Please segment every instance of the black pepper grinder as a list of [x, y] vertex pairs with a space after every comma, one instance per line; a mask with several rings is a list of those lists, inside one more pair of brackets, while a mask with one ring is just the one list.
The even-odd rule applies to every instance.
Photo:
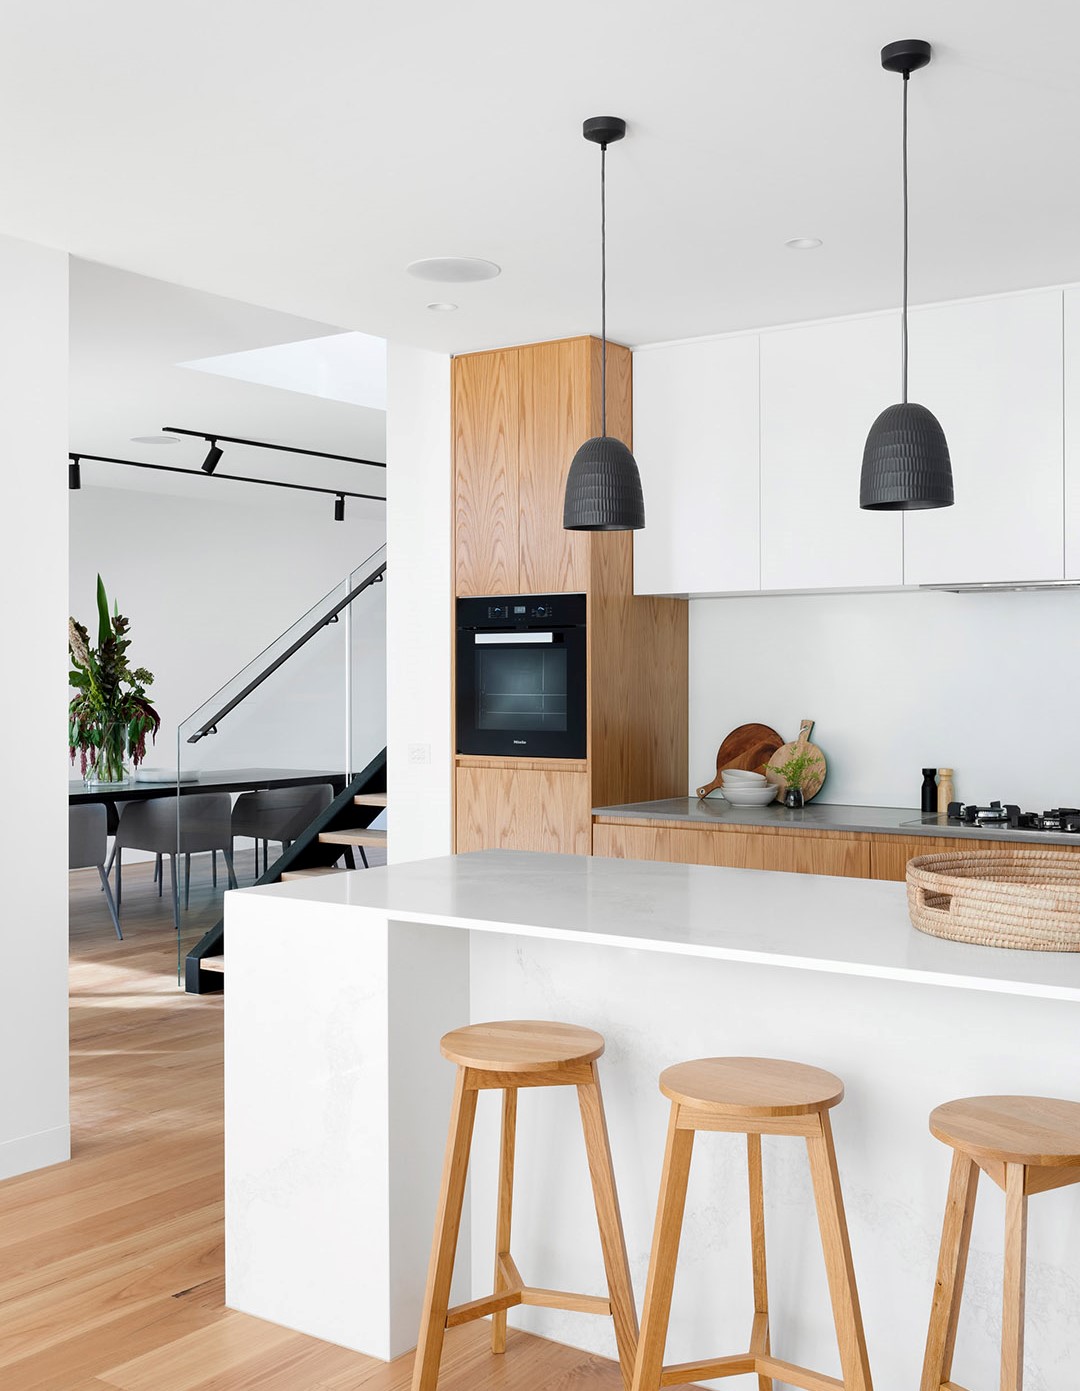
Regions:
[[923, 780], [921, 790], [921, 810], [924, 815], [932, 815], [938, 812], [938, 791], [936, 781], [937, 768], [922, 768]]

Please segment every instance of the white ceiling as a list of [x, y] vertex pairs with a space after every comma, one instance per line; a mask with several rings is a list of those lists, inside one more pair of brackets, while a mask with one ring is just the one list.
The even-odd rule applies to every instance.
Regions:
[[[252, 487], [217, 477], [209, 479], [198, 469], [208, 446], [199, 439], [156, 445], [136, 443], [132, 437], [158, 435], [166, 425], [379, 460], [385, 459], [385, 412], [192, 368], [190, 363], [300, 342], [317, 345], [337, 330], [330, 326], [77, 259], [71, 261], [70, 374], [70, 448], [75, 451], [189, 468], [196, 476], [185, 478], [87, 461], [82, 464], [83, 485], [127, 488], [267, 506], [320, 509], [331, 515], [334, 499]], [[385, 489], [385, 469], [225, 444], [218, 471], [382, 495]], [[349, 505], [381, 519], [385, 505], [357, 501]]]
[[[547, 0], [540, 6], [493, 0], [309, 0], [304, 6], [255, 0], [192, 0], [180, 7], [116, 0], [105, 6], [66, 1], [8, 8], [0, 60], [0, 230], [71, 249], [82, 256], [325, 322], [451, 350], [596, 330], [597, 152], [579, 137], [582, 118], [607, 111], [627, 117], [631, 135], [609, 155], [611, 334], [632, 343], [879, 308], [898, 299], [899, 79], [879, 69], [880, 45], [911, 34], [934, 42], [936, 62], [911, 80], [913, 299], [927, 301], [1080, 278], [1080, 184], [1073, 169], [1080, 119], [1080, 8], [1069, 0], [765, 0]], [[403, 273], [415, 258], [455, 254], [489, 257], [504, 268], [499, 279], [443, 293]], [[793, 254], [782, 243], [795, 235], [823, 238], [820, 251]], [[457, 314], [429, 313], [431, 299], [458, 301]]]

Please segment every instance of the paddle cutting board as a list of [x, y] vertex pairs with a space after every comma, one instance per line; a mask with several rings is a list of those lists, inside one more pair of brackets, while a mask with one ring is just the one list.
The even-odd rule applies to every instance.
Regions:
[[764, 765], [773, 759], [776, 752], [783, 744], [782, 737], [772, 728], [761, 724], [753, 723], [738, 727], [725, 738], [718, 751], [716, 765], [716, 775], [712, 782], [697, 789], [697, 795], [702, 798], [721, 786], [721, 774], [724, 769], [733, 768], [764, 773]]
[[[819, 765], [809, 773], [803, 787], [804, 801], [809, 802], [821, 789], [827, 774], [827, 767], [824, 755], [818, 746], [809, 742], [809, 737], [814, 725], [814, 720], [802, 720], [798, 738], [781, 746], [768, 760], [775, 769], [799, 752], [808, 752], [818, 757]], [[770, 780], [778, 783], [782, 788], [786, 788], [787, 781], [774, 772], [768, 774]]]

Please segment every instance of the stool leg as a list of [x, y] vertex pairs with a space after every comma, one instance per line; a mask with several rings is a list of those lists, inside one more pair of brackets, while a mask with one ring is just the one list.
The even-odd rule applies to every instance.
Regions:
[[845, 1391], [873, 1391], [870, 1372], [830, 1121], [827, 1111], [819, 1114], [821, 1136], [807, 1138], [807, 1146], [840, 1356]]
[[[516, 1129], [517, 1089], [509, 1087], [504, 1090], [500, 1155], [495, 1264], [493, 1291], [499, 1293], [510, 1287], [501, 1258], [510, 1256], [510, 1249]], [[507, 1313], [504, 1309], [492, 1315], [492, 1353], [503, 1354], [506, 1348]]]
[[466, 1069], [458, 1067], [428, 1275], [412, 1378], [412, 1391], [436, 1391], [467, 1174], [470, 1147], [477, 1102], [477, 1090], [466, 1088]]
[[1025, 1191], [1026, 1170], [1024, 1164], [1009, 1164], [1005, 1165], [1006, 1193], [1005, 1262], [1004, 1279], [1002, 1352], [1001, 1357], [1001, 1391], [1021, 1391], [1023, 1380], [1027, 1221], [1027, 1198]]
[[631, 1391], [657, 1391], [660, 1386], [673, 1286], [695, 1131], [678, 1128], [679, 1105], [672, 1106], [643, 1310], [641, 1329]]
[[629, 1389], [637, 1349], [638, 1327], [635, 1304], [597, 1066], [595, 1062], [591, 1066], [592, 1082], [578, 1085], [578, 1099], [589, 1166], [620, 1364], [624, 1385]]
[[[749, 1200], [752, 1252], [754, 1303], [755, 1309], [750, 1348], [750, 1352], [756, 1356], [767, 1354], [771, 1351], [769, 1325], [761, 1137], [759, 1134], [747, 1134]], [[773, 1391], [773, 1378], [758, 1374], [759, 1391]]]
[[937, 1391], [950, 1380], [980, 1171], [974, 1162], [957, 1149], [953, 1157], [924, 1362], [920, 1391]]

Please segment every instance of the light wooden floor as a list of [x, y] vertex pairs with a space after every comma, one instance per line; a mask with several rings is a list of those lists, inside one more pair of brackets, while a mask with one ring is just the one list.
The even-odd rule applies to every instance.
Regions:
[[[410, 1379], [411, 1355], [387, 1365], [223, 1308], [222, 999], [181, 995], [175, 983], [175, 942], [167, 903], [157, 900], [148, 865], [125, 871], [124, 942], [116, 941], [92, 870], [71, 875], [71, 1016], [73, 1161], [0, 1184], [0, 1388], [6, 1391], [381, 1391], [404, 1391]], [[615, 1364], [525, 1334], [511, 1333], [505, 1357], [490, 1356], [486, 1321], [449, 1332], [441, 1391], [622, 1391]]]

